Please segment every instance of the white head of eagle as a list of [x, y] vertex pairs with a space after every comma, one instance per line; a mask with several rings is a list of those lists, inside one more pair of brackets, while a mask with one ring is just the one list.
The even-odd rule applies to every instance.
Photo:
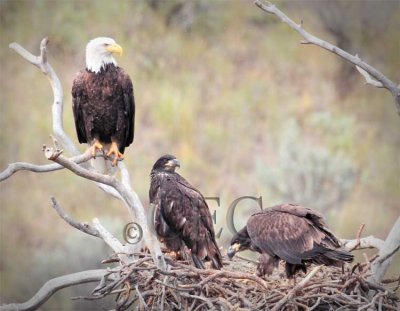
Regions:
[[113, 56], [114, 52], [121, 56], [123, 52], [122, 47], [116, 43], [114, 39], [106, 37], [99, 37], [89, 41], [86, 47], [86, 66], [87, 70], [95, 73], [99, 73], [103, 67], [104, 67], [108, 64], [112, 64], [117, 67], [117, 63]]

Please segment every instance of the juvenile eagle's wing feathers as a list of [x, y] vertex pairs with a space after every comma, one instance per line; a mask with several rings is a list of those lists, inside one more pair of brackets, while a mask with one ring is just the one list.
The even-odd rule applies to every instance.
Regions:
[[323, 242], [326, 246], [333, 247], [340, 247], [340, 242], [333, 234], [328, 227], [322, 215], [315, 211], [309, 208], [298, 205], [292, 204], [281, 204], [283, 205], [278, 205], [271, 208], [271, 210], [288, 213], [289, 214], [298, 216], [305, 219], [309, 224], [325, 234]]
[[183, 193], [187, 193], [189, 199], [192, 203], [193, 207], [198, 209], [199, 215], [204, 225], [210, 233], [213, 238], [215, 238], [214, 228], [211, 216], [209, 210], [208, 206], [202, 194], [196, 189], [187, 182], [183, 177], [179, 176], [181, 178], [177, 179], [178, 187]]
[[272, 212], [268, 214], [269, 215], [261, 213], [254, 215], [249, 219], [247, 226], [249, 235], [253, 243], [263, 252], [277, 256], [286, 261], [293, 264], [301, 264], [301, 254], [312, 249], [313, 245], [313, 239], [308, 230], [308, 224], [299, 217], [287, 219], [286, 215]]
[[171, 191], [165, 191], [161, 198], [163, 209], [163, 215], [170, 226], [174, 229], [180, 231], [184, 240], [200, 240], [205, 238], [206, 230], [203, 230], [203, 226], [213, 237], [214, 235], [211, 216], [210, 218], [208, 207], [202, 195], [188, 184], [180, 175], [179, 177], [169, 183], [167, 187], [171, 189]]
[[317, 255], [327, 251], [325, 247], [336, 246], [337, 239], [328, 231], [319, 215], [309, 209], [299, 206], [287, 204], [275, 207], [253, 215], [249, 220], [248, 225], [248, 231], [253, 243], [264, 252], [277, 256], [292, 264], [301, 264], [302, 260], [308, 260]]
[[161, 213], [166, 223], [171, 230], [180, 237], [191, 250], [194, 261], [198, 259], [202, 260], [208, 257], [212, 262], [215, 268], [222, 268], [222, 258], [215, 240], [215, 235], [211, 216], [206, 202], [203, 196], [195, 189], [182, 177], [176, 173], [167, 183], [164, 187], [165, 191], [160, 194]]

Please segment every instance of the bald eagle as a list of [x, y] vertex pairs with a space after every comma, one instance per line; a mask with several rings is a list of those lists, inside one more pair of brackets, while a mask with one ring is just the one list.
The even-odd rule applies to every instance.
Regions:
[[353, 255], [341, 249], [339, 240], [331, 233], [321, 215], [308, 208], [297, 205], [287, 204], [275, 206], [254, 214], [248, 219], [246, 226], [233, 236], [228, 252], [228, 257], [232, 258], [236, 252], [248, 249], [254, 251], [261, 253], [257, 270], [258, 276], [270, 275], [281, 259], [286, 262], [285, 269], [287, 278], [293, 278], [297, 271], [301, 270], [306, 273], [307, 266], [311, 263], [322, 264], [329, 266], [342, 266], [344, 262], [351, 262], [353, 259]]
[[73, 104], [73, 111], [77, 135], [80, 143], [88, 143], [91, 147], [93, 157], [95, 157], [97, 151], [106, 151], [106, 157], [113, 157], [112, 165], [116, 165], [117, 160], [123, 159], [123, 155], [125, 148], [133, 142], [134, 136], [134, 126], [135, 106], [133, 92], [133, 88], [131, 80], [122, 68], [118, 67], [113, 55], [115, 53], [122, 55], [123, 50], [112, 38], [100, 37], [92, 40], [87, 44], [86, 51], [86, 68], [78, 73], [73, 82], [72, 90]]
[[151, 185], [149, 193], [150, 203], [155, 206], [154, 223], [156, 232], [160, 241], [164, 243], [169, 250], [176, 252], [180, 251], [183, 256], [187, 255], [184, 250], [184, 246], [190, 249], [191, 259], [196, 267], [204, 269], [203, 260], [211, 260], [211, 264], [213, 268], [218, 269], [222, 268], [222, 257], [216, 242], [212, 219], [208, 206], [202, 194], [177, 173], [175, 172], [175, 168], [180, 166], [179, 162], [173, 155], [164, 155], [155, 162], [151, 172]]

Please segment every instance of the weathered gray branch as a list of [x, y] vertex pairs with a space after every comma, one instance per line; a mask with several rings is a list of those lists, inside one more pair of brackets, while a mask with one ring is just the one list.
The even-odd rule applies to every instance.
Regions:
[[[111, 273], [106, 270], [102, 269], [96, 270], [89, 270], [71, 274], [62, 276], [50, 280], [45, 283], [41, 288], [32, 298], [27, 301], [23, 303], [14, 303], [0, 306], [0, 311], [23, 311], [36, 310], [42, 305], [56, 292], [61, 289], [75, 285], [93, 282], [98, 282], [102, 280], [106, 275]], [[109, 278], [113, 278], [110, 275]]]
[[63, 167], [57, 164], [37, 165], [31, 163], [23, 162], [16, 162], [8, 165], [8, 166], [4, 171], [0, 173], [0, 181], [3, 181], [11, 176], [15, 173], [22, 170], [25, 170], [33, 172], [40, 173], [49, 172], [58, 170], [63, 169]]
[[86, 223], [82, 223], [78, 222], [75, 220], [69, 215], [67, 213], [58, 203], [54, 197], [51, 197], [52, 205], [52, 206], [57, 212], [61, 218], [65, 220], [68, 224], [77, 229], [85, 233], [96, 237], [100, 237], [100, 235], [98, 231], [93, 227]]
[[305, 40], [300, 43], [306, 44], [312, 44], [320, 47], [339, 56], [345, 60], [357, 66], [359, 71], [362, 69], [361, 73], [369, 84], [378, 87], [383, 87], [390, 91], [393, 97], [398, 112], [400, 115], [400, 86], [389, 79], [379, 71], [359, 58], [358, 55], [352, 55], [336, 46], [321, 39], [305, 31], [302, 24], [297, 24], [275, 6], [268, 1], [256, 0], [255, 3], [259, 8], [268, 13], [274, 14], [287, 24], [301, 35]]
[[388, 235], [383, 245], [380, 249], [379, 253], [379, 257], [373, 263], [371, 267], [372, 274], [369, 278], [369, 281], [375, 283], [379, 283], [383, 278], [394, 258], [394, 254], [399, 250], [400, 246], [400, 217], [398, 217], [397, 221], [396, 221]]
[[[59, 170], [65, 168], [60, 165], [55, 163], [54, 164], [38, 165], [33, 164], [24, 162], [16, 162], [8, 165], [8, 166], [4, 171], [0, 173], [0, 182], [8, 178], [18, 171], [25, 170], [38, 173], [42, 173], [54, 171]], [[87, 161], [93, 157], [89, 151], [69, 159], [77, 164], [82, 163]]]
[[356, 249], [356, 250], [372, 248], [379, 250], [378, 258], [372, 263], [371, 268], [372, 275], [367, 280], [376, 284], [380, 282], [383, 278], [386, 272], [393, 260], [395, 254], [399, 251], [400, 247], [400, 216], [391, 229], [385, 241], [377, 238], [373, 236], [370, 236], [363, 238], [351, 240], [342, 239], [341, 241], [343, 248], [349, 251]]
[[53, 133], [57, 139], [61, 142], [62, 146], [72, 155], [79, 155], [80, 153], [78, 149], [66, 134], [63, 127], [63, 92], [60, 80], [59, 79], [52, 67], [47, 60], [47, 45], [49, 41], [48, 38], [44, 38], [40, 44], [40, 55], [36, 56], [32, 54], [17, 43], [12, 43], [8, 46], [15, 51], [26, 60], [40, 69], [48, 78], [52, 88], [54, 98], [52, 107], [53, 127]]
[[58, 203], [54, 197], [51, 198], [53, 208], [55, 209], [61, 218], [65, 220], [68, 224], [82, 232], [99, 238], [103, 240], [118, 256], [122, 264], [128, 264], [133, 261], [133, 257], [129, 257], [129, 246], [125, 244], [125, 246], [101, 225], [99, 220], [95, 217], [92, 221], [92, 224], [85, 223], [81, 223], [72, 218]]
[[379, 250], [383, 247], [384, 243], [384, 241], [380, 239], [373, 236], [369, 236], [364, 238], [358, 239], [360, 240], [356, 239], [351, 240], [341, 239], [342, 244], [343, 248], [349, 251], [351, 250], [358, 249], [356, 250], [375, 248]]

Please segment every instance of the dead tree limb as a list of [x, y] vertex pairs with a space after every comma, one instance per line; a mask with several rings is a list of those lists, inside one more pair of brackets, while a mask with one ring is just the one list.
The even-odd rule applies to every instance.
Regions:
[[110, 186], [117, 191], [119, 195], [126, 204], [133, 219], [135, 221], [140, 224], [141, 228], [143, 231], [143, 236], [145, 243], [152, 251], [153, 258], [159, 267], [164, 267], [163, 257], [156, 236], [150, 229], [147, 222], [147, 218], [144, 212], [144, 208], [140, 209], [135, 208], [140, 201], [137, 196], [135, 198], [134, 192], [129, 190], [125, 185], [113, 176], [105, 175], [86, 169], [61, 155], [60, 152], [50, 147], [44, 147], [44, 154], [46, 158], [57, 163], [71, 171], [77, 175], [86, 179]]
[[300, 43], [305, 44], [312, 44], [320, 47], [328, 51], [337, 55], [343, 59], [353, 64], [366, 80], [366, 84], [372, 85], [376, 87], [388, 89], [387, 90], [392, 94], [398, 114], [400, 115], [400, 85], [398, 85], [392, 81], [379, 71], [367, 63], [360, 59], [359, 55], [352, 55], [336, 46], [317, 37], [304, 30], [303, 24], [297, 24], [274, 5], [268, 1], [256, 0], [254, 4], [267, 13], [273, 14], [280, 18], [282, 22], [287, 24], [301, 35], [305, 39]]
[[[44, 173], [63, 169], [64, 167], [58, 164], [35, 165], [35, 164], [24, 162], [16, 162], [8, 165], [8, 166], [4, 171], [0, 173], [0, 182], [10, 177], [15, 173], [22, 170], [25, 170], [38, 173]], [[89, 151], [87, 152], [70, 158], [70, 160], [78, 164], [86, 162], [93, 157]]]
[[79, 155], [80, 153], [78, 149], [65, 132], [63, 126], [63, 92], [60, 80], [52, 67], [47, 60], [47, 45], [49, 41], [48, 38], [43, 38], [40, 44], [40, 55], [36, 56], [32, 54], [16, 42], [9, 44], [9, 48], [11, 48], [26, 60], [37, 67], [48, 77], [53, 93], [53, 103], [52, 107], [53, 125], [53, 133], [57, 139], [61, 142], [62, 146], [72, 155]]
[[81, 223], [75, 220], [69, 215], [67, 213], [58, 203], [56, 199], [53, 197], [51, 197], [52, 205], [62, 219], [64, 219], [68, 224], [77, 229], [85, 233], [96, 237], [100, 237], [100, 234], [97, 229], [86, 223]]
[[392, 262], [394, 258], [394, 254], [399, 250], [400, 246], [400, 216], [393, 226], [381, 248], [380, 247], [379, 256], [372, 264], [371, 267], [372, 275], [367, 279], [371, 282], [375, 283], [379, 283], [383, 278], [387, 270]]
[[106, 275], [110, 274], [110, 272], [104, 269], [99, 269], [97, 270], [89, 270], [66, 275], [52, 279], [46, 282], [36, 294], [32, 298], [27, 301], [23, 303], [14, 303], [0, 306], [0, 311], [21, 311], [36, 310], [48, 300], [53, 294], [59, 290], [64, 288], [86, 283], [95, 282], [101, 281]]
[[343, 239], [341, 241], [343, 248], [349, 251], [363, 249], [374, 248], [379, 251], [377, 259], [372, 262], [371, 267], [371, 276], [368, 277], [368, 281], [372, 283], [377, 284], [382, 280], [386, 272], [394, 258], [394, 256], [400, 248], [400, 216], [394, 224], [389, 233], [385, 241], [377, 238], [373, 236], [369, 236], [364, 238], [358, 238], [353, 240], [349, 240]]
[[97, 237], [103, 240], [117, 255], [119, 259], [121, 264], [129, 264], [133, 262], [132, 258], [128, 256], [129, 254], [129, 250], [127, 246], [123, 246], [119, 240], [117, 239], [101, 225], [99, 220], [95, 217], [92, 221], [92, 224], [86, 223], [81, 223], [72, 218], [58, 203], [54, 197], [51, 198], [53, 208], [56, 210], [60, 217], [73, 227], [84, 233]]
[[384, 243], [384, 241], [371, 235], [367, 237], [358, 239], [351, 240], [341, 239], [342, 244], [344, 249], [350, 251], [354, 250], [375, 248], [379, 250], [383, 247]]

